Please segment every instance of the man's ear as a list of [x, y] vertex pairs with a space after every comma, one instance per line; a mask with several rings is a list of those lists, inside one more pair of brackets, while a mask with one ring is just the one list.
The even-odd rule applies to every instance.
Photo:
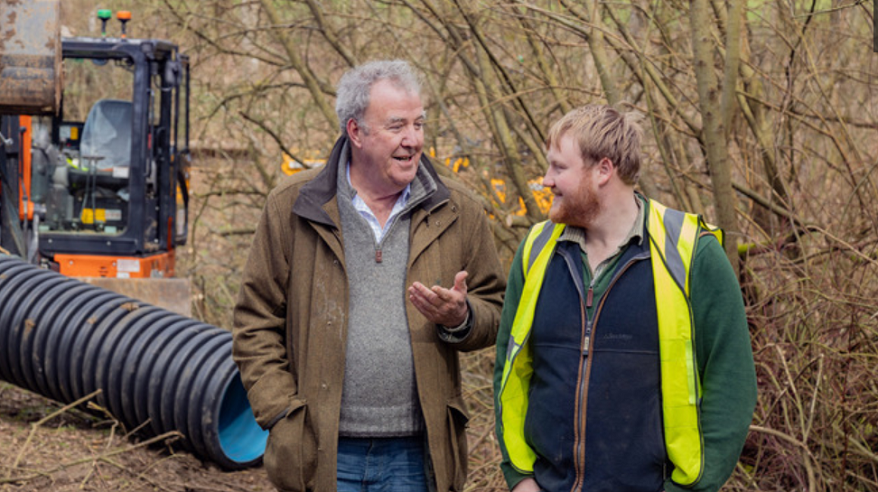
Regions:
[[364, 131], [363, 129], [354, 118], [350, 118], [346, 124], [346, 128], [349, 139], [353, 145], [358, 148], [362, 148], [363, 142], [363, 138]]
[[602, 185], [608, 182], [610, 178], [616, 174], [616, 167], [610, 159], [606, 157], [602, 157], [595, 166], [597, 167], [597, 184]]

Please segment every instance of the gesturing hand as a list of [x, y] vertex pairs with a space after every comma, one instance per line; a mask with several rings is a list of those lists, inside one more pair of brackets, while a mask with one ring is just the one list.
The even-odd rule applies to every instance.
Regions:
[[419, 282], [414, 282], [409, 289], [409, 298], [413, 305], [429, 320], [434, 323], [450, 327], [455, 327], [461, 324], [466, 320], [468, 307], [466, 301], [467, 290], [466, 279], [469, 274], [465, 271], [460, 271], [455, 275], [454, 284], [449, 290], [438, 285], [428, 288]]

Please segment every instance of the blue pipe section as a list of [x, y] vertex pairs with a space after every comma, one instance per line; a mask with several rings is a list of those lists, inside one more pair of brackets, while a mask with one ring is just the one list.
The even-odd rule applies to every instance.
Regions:
[[71, 403], [101, 388], [96, 402], [129, 429], [140, 428], [142, 433], [153, 436], [176, 430], [183, 435], [182, 448], [227, 469], [241, 469], [260, 463], [269, 433], [260, 428], [254, 418], [236, 366], [231, 357], [232, 336], [230, 332], [29, 264], [14, 256], [0, 255], [0, 379], [63, 403]]

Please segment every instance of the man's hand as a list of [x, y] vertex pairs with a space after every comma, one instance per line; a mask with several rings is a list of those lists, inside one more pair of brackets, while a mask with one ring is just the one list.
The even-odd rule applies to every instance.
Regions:
[[525, 478], [515, 485], [511, 492], [538, 492], [541, 490], [534, 478]]
[[413, 305], [431, 322], [449, 327], [457, 327], [466, 321], [468, 308], [466, 301], [467, 290], [466, 279], [468, 274], [465, 270], [455, 274], [454, 284], [449, 290], [437, 285], [429, 288], [418, 282], [414, 282], [409, 289], [409, 298]]

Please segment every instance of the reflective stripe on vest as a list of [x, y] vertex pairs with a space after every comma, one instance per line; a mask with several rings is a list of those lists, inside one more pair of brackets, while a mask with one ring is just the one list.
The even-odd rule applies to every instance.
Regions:
[[[659, 338], [665, 444], [669, 458], [675, 467], [672, 476], [674, 482], [685, 486], [697, 482], [703, 470], [703, 442], [699, 418], [700, 394], [701, 390], [694, 347], [694, 330], [689, 299], [689, 272], [699, 236], [704, 231], [714, 234], [722, 245], [722, 232], [706, 224], [699, 216], [676, 211], [649, 200], [647, 224], [655, 289]], [[520, 472], [532, 473], [537, 454], [524, 442], [524, 422], [528, 406], [528, 389], [532, 371], [532, 357], [526, 344], [532, 325], [536, 305], [548, 264], [564, 226], [546, 221], [533, 227], [526, 240], [522, 256], [525, 284], [513, 324], [503, 374], [499, 400], [504, 444], [511, 464]]]
[[[554, 225], [547, 221], [534, 226], [527, 238], [522, 256], [525, 281], [521, 297], [512, 326], [501, 385], [499, 402], [504, 443], [513, 467], [524, 473], [533, 473], [533, 465], [536, 460], [536, 454], [526, 443], [524, 437], [524, 427], [528, 406], [528, 388], [533, 371], [530, 345], [526, 344], [546, 269], [553, 254], [555, 245], [564, 228], [563, 224]], [[528, 276], [529, 266], [538, 273]], [[535, 254], [533, 261], [528, 260]]]

